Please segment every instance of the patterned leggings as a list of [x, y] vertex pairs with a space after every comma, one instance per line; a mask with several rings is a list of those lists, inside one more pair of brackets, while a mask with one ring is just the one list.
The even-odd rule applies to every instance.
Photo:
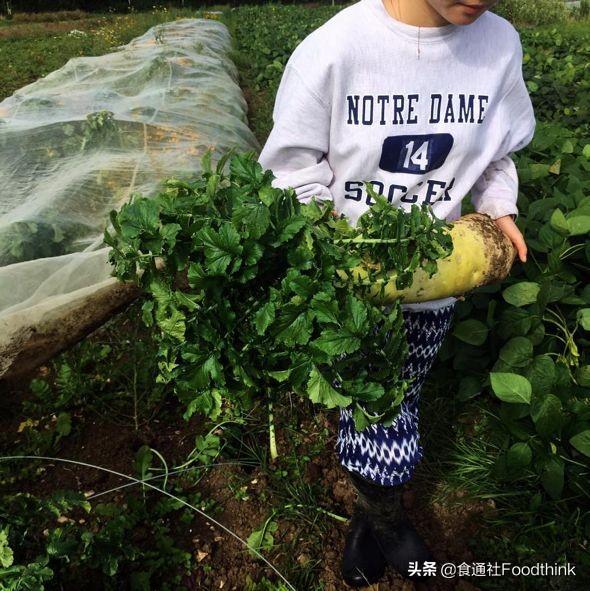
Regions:
[[408, 355], [402, 370], [402, 377], [406, 379], [413, 377], [413, 381], [401, 406], [400, 414], [388, 428], [379, 423], [368, 426], [360, 432], [356, 432], [351, 408], [340, 409], [339, 431], [336, 446], [340, 462], [346, 469], [360, 473], [364, 477], [384, 485], [399, 485], [409, 480], [423, 454], [423, 449], [419, 442], [418, 423], [418, 407], [420, 391], [452, 322], [454, 303], [436, 310], [404, 310], [403, 314], [408, 343]]

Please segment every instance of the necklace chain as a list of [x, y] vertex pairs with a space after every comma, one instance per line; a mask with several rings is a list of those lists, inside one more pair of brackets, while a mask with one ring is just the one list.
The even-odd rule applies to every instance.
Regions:
[[[401, 11], [399, 7], [399, 0], [397, 0], [394, 7], [393, 0], [389, 0], [390, 5], [395, 17], [398, 21], [403, 22], [401, 18]], [[418, 26], [418, 32], [417, 49], [418, 57], [420, 60], [420, 44], [421, 28], [422, 27]]]

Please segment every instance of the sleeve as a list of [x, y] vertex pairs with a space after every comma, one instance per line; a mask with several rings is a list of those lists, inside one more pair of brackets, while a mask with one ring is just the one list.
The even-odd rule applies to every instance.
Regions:
[[294, 66], [288, 63], [283, 74], [277, 93], [273, 113], [273, 128], [259, 156], [258, 161], [264, 169], [270, 169], [274, 175], [273, 186], [280, 188], [293, 187], [300, 202], [307, 203], [314, 197], [320, 200], [332, 200], [333, 197], [328, 187], [335, 175], [325, 157], [329, 149], [330, 107], [319, 95], [306, 85], [304, 78]]
[[475, 211], [486, 214], [495, 219], [508, 215], [518, 216], [518, 210], [516, 205], [518, 193], [518, 178], [515, 164], [508, 154], [499, 160], [491, 162], [476, 182], [471, 190], [472, 200]]
[[507, 215], [517, 216], [518, 177], [515, 164], [509, 154], [519, 150], [529, 144], [533, 137], [536, 124], [532, 103], [522, 73], [522, 47], [518, 38], [513, 68], [512, 84], [500, 102], [502, 117], [507, 123], [507, 129], [500, 147], [494, 158], [474, 185], [471, 192], [472, 201], [475, 211], [488, 214], [494, 219]]

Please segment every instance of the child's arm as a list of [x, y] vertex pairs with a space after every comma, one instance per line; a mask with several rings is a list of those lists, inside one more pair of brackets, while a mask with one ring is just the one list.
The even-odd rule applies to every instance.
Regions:
[[480, 213], [484, 213], [495, 219], [508, 215], [518, 216], [518, 211], [516, 203], [518, 192], [518, 178], [515, 164], [510, 156], [506, 155], [499, 160], [491, 162], [471, 190], [472, 202], [476, 211]]
[[505, 125], [504, 137], [495, 157], [474, 185], [471, 192], [473, 204], [477, 212], [486, 213], [495, 219], [508, 215], [517, 216], [518, 178], [516, 168], [509, 154], [519, 150], [529, 144], [533, 137], [536, 123], [532, 103], [522, 75], [522, 48], [516, 32], [516, 47], [510, 74], [506, 79], [510, 86], [499, 102], [498, 107], [502, 112]]
[[514, 221], [518, 214], [517, 201], [519, 184], [516, 167], [510, 155], [528, 145], [533, 137], [536, 123], [532, 103], [522, 75], [522, 50], [519, 40], [518, 45], [519, 50], [515, 56], [513, 73], [511, 86], [500, 102], [499, 108], [503, 110], [505, 119], [508, 123], [506, 133], [496, 159], [492, 161], [471, 189], [472, 202], [476, 211], [490, 215], [512, 241], [518, 252], [521, 262], [526, 260], [526, 244]]
[[277, 92], [273, 113], [274, 126], [258, 159], [263, 168], [272, 170], [276, 178], [273, 182], [273, 186], [281, 188], [293, 187], [300, 201], [305, 203], [310, 201], [313, 196], [321, 200], [329, 200], [333, 198], [328, 186], [332, 181], [334, 174], [325, 157], [329, 147], [330, 109], [323, 99], [306, 84], [304, 77], [293, 65], [287, 64]]

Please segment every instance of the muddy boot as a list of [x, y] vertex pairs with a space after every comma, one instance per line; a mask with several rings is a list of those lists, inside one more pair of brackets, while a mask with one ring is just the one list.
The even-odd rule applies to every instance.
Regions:
[[418, 572], [421, 573], [425, 561], [434, 561], [434, 558], [421, 537], [404, 514], [402, 502], [402, 487], [398, 485], [390, 486], [383, 486], [378, 483], [367, 479], [356, 473], [350, 473], [352, 478], [359, 493], [359, 503], [370, 522], [371, 531], [381, 551], [389, 565], [405, 578], [418, 581], [430, 578], [422, 574], [411, 574], [410, 563], [414, 562]]
[[[348, 528], [340, 567], [343, 580], [351, 587], [366, 587], [378, 581], [383, 576], [387, 563], [372, 533], [370, 523], [361, 505], [357, 500]], [[344, 469], [350, 476], [350, 472]]]

